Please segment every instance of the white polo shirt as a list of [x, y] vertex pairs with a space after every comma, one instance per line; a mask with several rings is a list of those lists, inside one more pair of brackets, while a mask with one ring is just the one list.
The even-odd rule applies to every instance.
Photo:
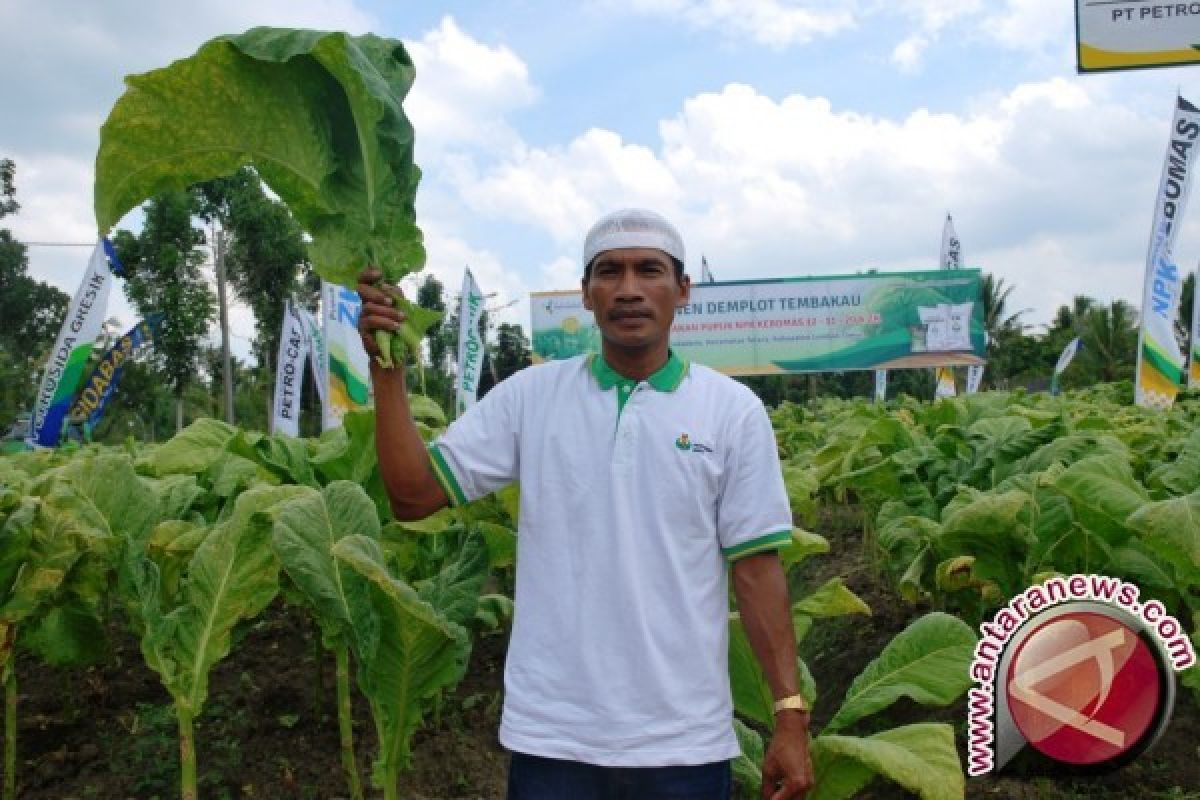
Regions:
[[453, 505], [469, 502], [519, 479], [521, 488], [514, 621], [505, 672], [505, 698], [499, 741], [512, 751], [610, 766], [660, 766], [700, 764], [737, 756], [727, 664], [727, 560], [785, 545], [791, 538], [791, 515], [772, 429], [762, 403], [748, 388], [706, 367], [687, 364], [672, 354], [666, 366], [643, 382], [622, 378], [598, 356], [582, 356], [528, 368], [499, 384], [430, 446], [431, 463]]

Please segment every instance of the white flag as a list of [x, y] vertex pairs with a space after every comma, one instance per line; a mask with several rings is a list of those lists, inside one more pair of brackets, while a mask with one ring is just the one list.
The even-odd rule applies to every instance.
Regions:
[[943, 229], [940, 258], [940, 267], [946, 269], [958, 269], [962, 267], [961, 245], [955, 232], [951, 216], [947, 214]]
[[296, 437], [299, 433], [298, 426], [305, 364], [308, 356], [308, 342], [304, 323], [293, 311], [289, 301], [284, 308], [277, 363], [273, 409], [273, 431]]
[[29, 443], [36, 446], [51, 447], [58, 444], [68, 412], [94, 344], [102, 329], [114, 274], [122, 274], [110, 242], [101, 238], [95, 246], [82, 281], [69, 306], [45, 370], [36, 396]]
[[1147, 254], [1136, 374], [1136, 401], [1139, 405], [1164, 409], [1172, 406], [1180, 384], [1184, 362], [1174, 331], [1182, 287], [1182, 276], [1174, 260], [1173, 246], [1187, 202], [1197, 139], [1200, 135], [1200, 110], [1181, 97], [1177, 97], [1168, 146], [1155, 202], [1151, 239]]
[[460, 299], [459, 322], [460, 322], [457, 378], [456, 383], [456, 413], [460, 415], [477, 402], [478, 386], [484, 358], [484, 343], [479, 332], [479, 322], [484, 310], [484, 297], [468, 267], [465, 271]]
[[937, 384], [935, 394], [936, 399], [948, 398], [956, 396], [956, 385], [953, 367], [937, 367], [936, 372]]
[[973, 394], [977, 393], [982, 383], [983, 378], [986, 365], [983, 364], [969, 366], [967, 374], [966, 389], [966, 394]]
[[300, 319], [305, 330], [309, 355], [314, 376], [314, 380], [321, 406], [323, 419], [327, 404], [328, 391], [326, 370], [327, 364], [327, 356], [324, 335], [316, 316], [307, 310], [299, 307], [293, 311]]
[[701, 275], [701, 281], [704, 283], [714, 283], [715, 279], [708, 265], [706, 257], [702, 256]]
[[1069, 342], [1064, 348], [1056, 364], [1052, 378], [1051, 391], [1051, 395], [1057, 395], [1060, 390], [1060, 377], [1076, 355], [1082, 345], [1080, 337], [1076, 337]]
[[887, 379], [887, 370], [875, 370], [875, 398], [876, 402], [882, 402], [886, 399]]

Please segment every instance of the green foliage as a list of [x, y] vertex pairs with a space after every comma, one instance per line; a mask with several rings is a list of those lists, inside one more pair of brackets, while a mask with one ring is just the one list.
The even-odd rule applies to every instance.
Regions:
[[154, 312], [163, 314], [163, 321], [156, 333], [149, 356], [160, 365], [167, 384], [178, 401], [198, 371], [202, 342], [215, 315], [216, 299], [200, 269], [205, 257], [199, 247], [204, 241], [203, 234], [192, 225], [192, 217], [197, 209], [193, 197], [184, 191], [169, 191], [154, 195], [144, 208], [145, 219], [141, 233], [136, 235], [124, 230], [117, 231], [112, 240], [125, 270], [124, 289], [142, 318]]
[[[147, 197], [231, 174], [243, 166], [252, 165], [312, 238], [308, 250], [317, 272], [326, 279], [350, 287], [366, 265], [379, 266], [390, 283], [421, 267], [426, 255], [415, 219], [414, 200], [420, 173], [413, 162], [413, 130], [401, 106], [415, 73], [401, 42], [374, 36], [259, 27], [241, 35], [221, 37], [204, 44], [195, 55], [153, 72], [127, 78], [128, 90], [118, 101], [102, 129], [95, 192], [96, 218], [101, 231], [109, 229], [123, 214]], [[417, 348], [421, 337], [438, 316], [406, 302], [401, 303], [409, 319], [394, 350], [397, 357]]]

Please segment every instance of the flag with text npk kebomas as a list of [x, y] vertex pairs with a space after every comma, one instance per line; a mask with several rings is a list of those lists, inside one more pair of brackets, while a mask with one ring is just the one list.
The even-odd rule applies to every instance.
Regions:
[[477, 402], [478, 388], [484, 357], [484, 343], [479, 330], [479, 323], [484, 310], [484, 297], [468, 268], [464, 274], [462, 291], [460, 296], [458, 370], [456, 382], [456, 414], [460, 415]]
[[362, 303], [357, 293], [339, 285], [323, 282], [323, 303], [324, 337], [326, 348], [327, 406], [324, 414], [323, 429], [339, 427], [346, 412], [365, 408], [370, 405], [369, 377], [369, 357], [364, 349], [357, 328]]
[[57, 446], [84, 368], [93, 350], [93, 346], [101, 331], [106, 312], [114, 274], [119, 276], [122, 272], [111, 243], [101, 238], [95, 246], [81, 284], [68, 308], [67, 314], [52, 351], [36, 396], [29, 444], [46, 447]]
[[162, 314], [153, 314], [134, 326], [104, 353], [83, 386], [70, 409], [69, 418], [72, 423], [85, 426], [89, 431], [97, 425], [118, 385], [125, 365], [139, 348], [149, 343], [162, 318]]
[[1151, 237], [1147, 255], [1136, 378], [1136, 400], [1139, 405], [1164, 409], [1171, 406], [1180, 387], [1184, 364], [1184, 359], [1175, 336], [1174, 326], [1182, 291], [1182, 276], [1174, 260], [1173, 248], [1186, 206], [1194, 164], [1197, 139], [1200, 135], [1200, 111], [1182, 97], [1178, 97], [1158, 192], [1156, 196]]

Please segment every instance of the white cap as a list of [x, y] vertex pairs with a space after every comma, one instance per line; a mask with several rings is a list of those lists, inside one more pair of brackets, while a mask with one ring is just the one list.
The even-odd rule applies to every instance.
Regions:
[[599, 253], [622, 248], [651, 248], [661, 250], [682, 263], [685, 259], [685, 252], [682, 238], [673, 225], [660, 214], [645, 209], [623, 209], [604, 216], [592, 226], [585, 238], [583, 250], [583, 262], [585, 269]]

